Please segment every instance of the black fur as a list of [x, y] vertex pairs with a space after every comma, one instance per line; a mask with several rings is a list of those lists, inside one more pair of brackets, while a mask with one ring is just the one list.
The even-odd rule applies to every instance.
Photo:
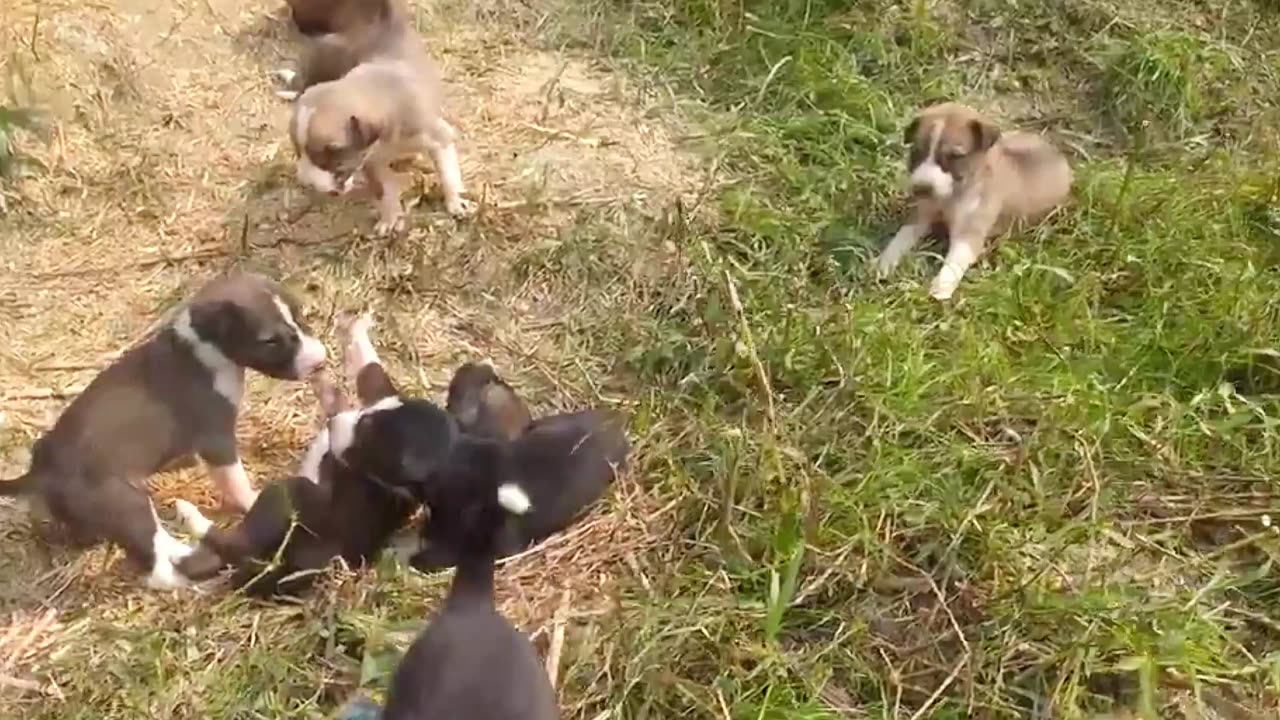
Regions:
[[465, 718], [469, 720], [556, 720], [559, 716], [554, 691], [529, 640], [498, 613], [493, 599], [496, 549], [515, 518], [498, 504], [496, 489], [501, 477], [487, 472], [486, 460], [500, 456], [502, 444], [481, 438], [473, 443], [463, 438], [455, 459], [472, 472], [451, 476], [444, 472], [433, 487], [438, 511], [458, 520], [449, 525], [459, 562], [444, 608], [410, 647], [393, 678], [383, 716], [385, 720], [418, 720], [426, 718]]
[[413, 490], [430, 481], [453, 447], [457, 433], [455, 421], [437, 406], [425, 400], [405, 399], [400, 407], [362, 414], [355, 427], [353, 444], [339, 457], [329, 451], [321, 462], [318, 483], [303, 477], [291, 477], [264, 490], [241, 522], [231, 529], [210, 529], [195, 553], [178, 564], [178, 570], [191, 579], [205, 579], [229, 564], [236, 567], [232, 584], [255, 596], [290, 595], [306, 589], [334, 558], [341, 558], [351, 567], [362, 567], [375, 559], [418, 506]]
[[529, 497], [532, 507], [529, 512], [508, 522], [494, 540], [497, 557], [510, 556], [574, 523], [601, 497], [629, 453], [629, 445], [619, 423], [606, 412], [593, 410], [538, 418], [521, 437], [510, 442], [462, 435], [445, 472], [423, 487], [421, 497], [430, 514], [421, 527], [423, 548], [409, 560], [414, 567], [425, 572], [455, 565], [459, 554], [458, 536], [465, 535], [465, 524], [472, 521], [455, 509], [458, 503], [452, 499], [463, 491], [456, 488], [478, 485], [493, 489], [504, 483], [516, 483]]

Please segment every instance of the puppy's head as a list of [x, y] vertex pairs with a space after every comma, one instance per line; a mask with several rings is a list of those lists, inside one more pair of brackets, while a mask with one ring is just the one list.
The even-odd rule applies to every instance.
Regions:
[[296, 173], [300, 182], [319, 191], [335, 195], [347, 193], [355, 187], [357, 176], [372, 146], [382, 135], [382, 127], [366, 116], [359, 97], [348, 96], [331, 83], [325, 83], [308, 89], [295, 103], [290, 132], [297, 158]]
[[497, 439], [514, 440], [533, 422], [526, 406], [512, 388], [498, 376], [492, 365], [486, 362], [468, 362], [457, 369], [449, 385], [446, 408], [457, 420], [462, 430], [469, 433]]
[[457, 425], [450, 415], [431, 402], [419, 399], [407, 399], [392, 395], [364, 408], [340, 412], [329, 420], [329, 452], [336, 460], [360, 473], [370, 475], [383, 483], [420, 495], [448, 460], [458, 436]]
[[280, 285], [262, 276], [249, 273], [236, 273], [216, 279], [200, 290], [175, 321], [175, 331], [200, 352], [202, 347], [210, 347], [239, 366], [250, 368], [279, 379], [301, 379], [309, 376], [323, 366], [327, 355], [323, 343], [307, 332], [297, 301]]
[[518, 517], [533, 511], [532, 499], [518, 468], [514, 466], [510, 445], [503, 440], [462, 433], [450, 453], [449, 462], [424, 490], [421, 499], [430, 509], [434, 542], [442, 542], [457, 551], [481, 555], [495, 553], [502, 542], [503, 535], [514, 528], [511, 523]]
[[953, 196], [959, 187], [963, 186], [978, 166], [985, 155], [999, 139], [1000, 131], [998, 127], [972, 109], [953, 103], [944, 103], [926, 108], [911, 121], [905, 130], [905, 141], [909, 145], [908, 166], [911, 190], [914, 196], [945, 201]]

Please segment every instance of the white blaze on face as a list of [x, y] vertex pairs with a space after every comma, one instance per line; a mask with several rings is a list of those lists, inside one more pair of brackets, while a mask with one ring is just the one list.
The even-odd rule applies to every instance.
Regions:
[[396, 409], [402, 406], [402, 402], [399, 397], [389, 396], [363, 409], [345, 411], [336, 415], [330, 419], [328, 432], [329, 440], [329, 450], [335, 457], [342, 458], [354, 442], [355, 428], [362, 417], [379, 412]]
[[918, 191], [923, 190], [937, 199], [944, 200], [950, 197], [954, 191], [954, 178], [947, 172], [941, 168], [937, 162], [938, 147], [944, 126], [944, 122], [935, 122], [930, 137], [929, 148], [925, 158], [911, 173], [910, 181], [912, 188]]
[[339, 188], [333, 174], [313, 164], [306, 150], [310, 122], [315, 109], [306, 104], [305, 98], [300, 98], [295, 106], [294, 131], [293, 139], [299, 150], [296, 166], [296, 175], [299, 182], [320, 192], [329, 193], [339, 192]]
[[278, 297], [272, 297], [273, 301], [285, 322], [297, 335], [299, 339], [299, 345], [293, 361], [293, 369], [296, 377], [305, 378], [320, 368], [326, 360], [326, 351], [324, 345], [317, 339], [302, 331], [296, 322], [287, 304]]

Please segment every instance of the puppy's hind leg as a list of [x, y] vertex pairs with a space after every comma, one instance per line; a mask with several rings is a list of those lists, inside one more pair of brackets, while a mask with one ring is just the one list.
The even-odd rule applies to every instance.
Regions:
[[339, 330], [344, 347], [344, 371], [348, 381], [356, 386], [357, 398], [362, 406], [368, 407], [385, 398], [396, 395], [397, 391], [387, 375], [369, 337], [372, 320], [370, 313], [365, 313], [346, 322]]

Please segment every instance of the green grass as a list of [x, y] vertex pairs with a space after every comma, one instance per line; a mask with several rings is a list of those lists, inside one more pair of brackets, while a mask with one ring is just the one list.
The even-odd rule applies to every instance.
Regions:
[[[650, 562], [658, 587], [625, 598], [608, 659], [614, 685], [598, 705], [626, 718], [1083, 717], [1123, 708], [1147, 717], [1227, 716], [1233, 704], [1261, 718], [1280, 704], [1280, 609], [1272, 565], [1280, 539], [1260, 518], [1275, 510], [1280, 441], [1276, 352], [1280, 335], [1280, 146], [1264, 125], [1280, 111], [1280, 16], [1260, 3], [1158, 3], [891, 2], [659, 0], [592, 8], [600, 20], [587, 35], [566, 22], [565, 38], [604, 48], [630, 71], [672, 92], [713, 131], [709, 144], [725, 176], [712, 220], [679, 227], [687, 272], [644, 294], [643, 310], [618, 322], [590, 323], [600, 347], [629, 348], [620, 370], [642, 393], [642, 415], [655, 419], [644, 462], [657, 492], [682, 497], [680, 543]], [[914, 107], [942, 97], [1004, 107], [1007, 122], [1051, 129], [1070, 152], [1078, 175], [1072, 205], [1047, 225], [1006, 242], [964, 283], [954, 306], [938, 306], [924, 292], [936, 260], [919, 254], [892, 281], [877, 284], [864, 267], [901, 218], [901, 130]], [[558, 272], [579, 272], [596, 252], [585, 245], [577, 262], [559, 248]]]

